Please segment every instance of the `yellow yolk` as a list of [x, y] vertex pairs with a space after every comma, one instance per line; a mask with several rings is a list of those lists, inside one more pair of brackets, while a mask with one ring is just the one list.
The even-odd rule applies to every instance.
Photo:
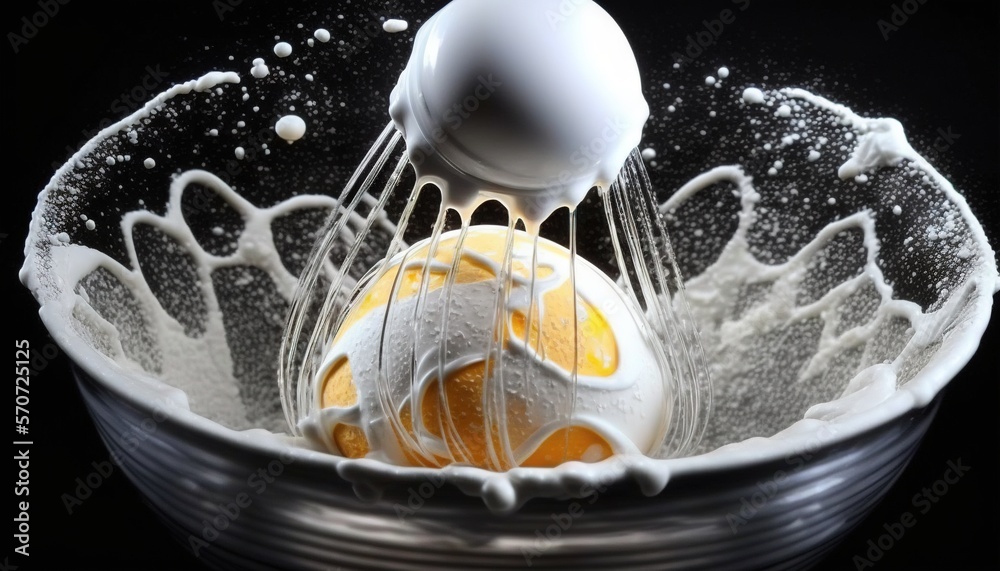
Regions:
[[[445, 408], [441, 401], [442, 392], [438, 379], [429, 383], [422, 399], [421, 418], [425, 431], [444, 441], [453, 458], [417, 453], [406, 442], [414, 438], [412, 415], [409, 404], [399, 411], [399, 423], [409, 435], [395, 434], [406, 457], [412, 465], [439, 467], [455, 462], [496, 470], [514, 468], [501, 448], [504, 440], [496, 423], [488, 429], [483, 407], [483, 397], [486, 362], [477, 362], [454, 372], [444, 380]], [[567, 372], [590, 377], [609, 377], [618, 370], [618, 348], [615, 336], [608, 322], [598, 309], [574, 292], [571, 281], [567, 279], [537, 297], [533, 307], [528, 346], [542, 359]], [[528, 467], [551, 467], [570, 460], [594, 462], [608, 458], [614, 453], [611, 446], [598, 432], [582, 426], [568, 426], [554, 431], [519, 464]], [[423, 266], [429, 249], [425, 246], [408, 256], [406, 269], [394, 266], [368, 288], [346, 317], [335, 339], [335, 345], [348, 330], [373, 311], [387, 305], [401, 270], [396, 300], [418, 296], [425, 271]], [[474, 227], [465, 241], [455, 280], [455, 284], [470, 284], [497, 280], [491, 266], [466, 254], [474, 252], [498, 265], [502, 263], [506, 235], [504, 231], [477, 231]], [[347, 359], [343, 358], [330, 368], [322, 387], [321, 407], [347, 408], [358, 403], [358, 391]], [[495, 411], [489, 418], [506, 417], [508, 447], [513, 450], [533, 436], [541, 422], [528, 419], [526, 402], [515, 396], [507, 396], [504, 411]], [[333, 427], [332, 438], [342, 454], [352, 458], [364, 457], [372, 450], [362, 428], [342, 423]], [[509, 332], [521, 343], [525, 341], [528, 326], [526, 312], [508, 312]], [[434, 260], [451, 268], [455, 258], [457, 238], [440, 241]], [[427, 292], [445, 287], [449, 272], [435, 269], [428, 274]], [[512, 269], [523, 278], [530, 277], [531, 268], [516, 260]], [[536, 281], [555, 275], [552, 267], [538, 267]], [[524, 235], [516, 235], [518, 246], [531, 248], [532, 240]], [[539, 246], [567, 258], [569, 253], [542, 242]]]

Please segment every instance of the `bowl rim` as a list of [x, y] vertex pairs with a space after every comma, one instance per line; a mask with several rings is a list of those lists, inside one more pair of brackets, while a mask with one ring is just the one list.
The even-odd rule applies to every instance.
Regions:
[[[58, 170], [39, 194], [26, 240], [20, 278], [39, 303], [42, 322], [73, 363], [98, 382], [138, 408], [158, 408], [186, 428], [210, 434], [219, 441], [263, 454], [277, 455], [292, 453], [296, 458], [309, 459], [349, 480], [364, 479], [394, 483], [423, 481], [431, 477], [465, 484], [466, 493], [477, 493], [467, 482], [480, 482], [480, 492], [499, 479], [543, 480], [554, 477], [590, 478], [605, 481], [624, 457], [619, 455], [595, 464], [568, 462], [554, 468], [516, 468], [502, 473], [469, 466], [438, 468], [397, 466], [370, 459], [351, 459], [308, 448], [302, 439], [258, 429], [234, 430], [191, 411], [185, 393], [148, 373], [127, 372], [60, 324], [63, 297], [76, 295], [42, 283], [38, 272], [44, 272], [35, 244], [48, 193], [58, 186], [59, 180], [100, 142], [148, 116], [155, 109], [177, 95], [210, 89], [221, 83], [239, 83], [238, 73], [217, 71], [167, 89], [130, 116], [100, 131]], [[912, 410], [927, 406], [973, 357], [990, 322], [994, 294], [1000, 291], [996, 259], [979, 220], [975, 217], [964, 197], [926, 160], [918, 156], [917, 165], [930, 174], [959, 212], [984, 254], [979, 273], [964, 282], [962, 295], [954, 291], [954, 299], [973, 291], [973, 312], [958, 331], [946, 337], [929, 362], [909, 381], [898, 388], [888, 399], [869, 409], [829, 421], [801, 419], [770, 437], [754, 437], [693, 456], [664, 459], [643, 458], [637, 459], [660, 480], [643, 486], [649, 496], [660, 492], [671, 477], [744, 467], [789, 457], [808, 447], [838, 444], [894, 420]], [[809, 102], [825, 106], [840, 114], [851, 110], [814, 95]], [[519, 506], [507, 502], [492, 507], [507, 512]], [[816, 425], [833, 428], [818, 439]], [[535, 494], [515, 502], [522, 505]], [[270, 434], [273, 438], [262, 438], [261, 433]]]

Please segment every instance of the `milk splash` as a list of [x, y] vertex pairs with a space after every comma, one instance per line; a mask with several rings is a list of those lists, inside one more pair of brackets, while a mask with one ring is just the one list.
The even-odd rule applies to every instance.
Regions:
[[[579, 479], [631, 476], [651, 495], [661, 491], [672, 474], [754, 458], [779, 457], [826, 428], [845, 438], [910, 409], [927, 404], [975, 349], [998, 284], [995, 256], [962, 197], [907, 143], [898, 121], [866, 118], [806, 91], [761, 89], [746, 99], [736, 65], [730, 75], [710, 89], [727, 96], [709, 104], [688, 93], [685, 103], [654, 101], [654, 112], [676, 104], [675, 122], [717, 114], [734, 152], [705, 155], [715, 166], [679, 185], [656, 185], [687, 283], [687, 292], [717, 383], [716, 413], [699, 456], [670, 460], [642, 458], [584, 466], [574, 464], [538, 473], [518, 470], [496, 475], [457, 466], [440, 471], [445, 478], [503, 512], [533, 497], [566, 493]], [[299, 143], [266, 149], [251, 134], [273, 129], [275, 118], [247, 113], [245, 129], [231, 126], [219, 113], [201, 109], [240, 105], [245, 94], [274, 99], [287, 114], [281, 87], [270, 93], [249, 74], [214, 73], [167, 91], [133, 116], [105, 130], [61, 169], [38, 198], [21, 277], [39, 300], [47, 327], [77, 362], [129, 382], [120, 387], [144, 399], [166, 395], [182, 419], [186, 410], [235, 430], [258, 428], [253, 437], [287, 439], [274, 381], [277, 345], [293, 288], [323, 219], [340, 206], [320, 191], [344, 172], [316, 170], [311, 142], [331, 119], [315, 111], [304, 113], [311, 129]], [[339, 474], [354, 482], [378, 481], [386, 468], [370, 460], [337, 460]], [[658, 153], [651, 177], [658, 183], [684, 139], [647, 141]], [[184, 125], [221, 132], [190, 148], [172, 144], [169, 132]], [[336, 237], [348, 245], [367, 221], [357, 217]], [[376, 240], [388, 240], [396, 230], [387, 219], [374, 219]], [[248, 149], [239, 174], [226, 169], [237, 145]], [[81, 215], [103, 220], [117, 212], [122, 224], [101, 223], [89, 231]], [[318, 90], [307, 96], [334, 104], [307, 108], [339, 108], [335, 97]], [[108, 163], [107, 158], [127, 154], [152, 160]], [[280, 167], [290, 161], [306, 174]], [[337, 268], [326, 267], [327, 280], [338, 274]], [[358, 265], [376, 262], [362, 255]]]

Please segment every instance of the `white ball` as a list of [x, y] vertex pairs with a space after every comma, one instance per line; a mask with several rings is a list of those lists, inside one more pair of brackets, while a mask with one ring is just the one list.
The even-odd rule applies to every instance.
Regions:
[[455, 0], [429, 19], [416, 36], [412, 56], [391, 97], [390, 114], [403, 134], [419, 174], [438, 179], [461, 194], [485, 190], [511, 195], [551, 194], [558, 206], [575, 206], [592, 186], [610, 186], [630, 153], [638, 144], [650, 109], [643, 97], [638, 66], [624, 33], [606, 12], [590, 0]]

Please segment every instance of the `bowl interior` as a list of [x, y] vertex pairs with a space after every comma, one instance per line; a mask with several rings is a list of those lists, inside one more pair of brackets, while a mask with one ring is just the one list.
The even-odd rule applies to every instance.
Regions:
[[[995, 256], [961, 196], [906, 141], [902, 126], [892, 119], [866, 119], [821, 98], [793, 89], [746, 90], [760, 85], [760, 78], [741, 75], [736, 61], [728, 74], [693, 68], [672, 71], [669, 87], [651, 84], [645, 89], [653, 112], [642, 146], [657, 152], [647, 163], [715, 381], [715, 410], [699, 452], [720, 457], [744, 447], [763, 445], [779, 452], [787, 436], [859, 418], [876, 419], [878, 406], [906, 394], [906, 406], [925, 406], [973, 352], [987, 320], [997, 283]], [[169, 90], [134, 115], [102, 132], [62, 168], [41, 195], [28, 240], [24, 279], [51, 316], [47, 323], [102, 357], [97, 365], [140, 384], [181, 389], [192, 412], [231, 430], [286, 430], [275, 374], [285, 318], [298, 276], [341, 189], [387, 121], [387, 96], [408, 55], [409, 35], [387, 35], [367, 45], [347, 27], [329, 31], [357, 41], [304, 44], [313, 31], [304, 29], [294, 57], [278, 59], [267, 44], [242, 46], [229, 74], [212, 74]], [[595, 194], [580, 208], [581, 254], [613, 276], [616, 271]], [[292, 145], [275, 136], [275, 121], [289, 113], [303, 116], [307, 135]], [[431, 226], [437, 206], [428, 199], [418, 204], [409, 237], [415, 240]], [[376, 232], [354, 271], [363, 272], [376, 263], [385, 236]], [[250, 73], [253, 57], [264, 57], [270, 73], [261, 79]], [[397, 15], [417, 21], [416, 8], [400, 8]], [[403, 206], [393, 203], [387, 208], [390, 222]]]

